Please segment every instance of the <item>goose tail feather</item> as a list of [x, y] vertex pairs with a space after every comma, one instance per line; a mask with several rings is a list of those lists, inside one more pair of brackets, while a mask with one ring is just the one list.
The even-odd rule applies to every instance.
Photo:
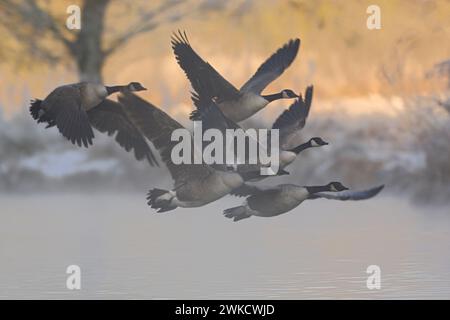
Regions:
[[31, 103], [29, 110], [31, 115], [33, 119], [37, 121], [37, 123], [47, 123], [46, 129], [55, 126], [56, 124], [54, 117], [50, 113], [45, 111], [42, 107], [42, 100], [38, 99], [33, 99]]
[[248, 213], [245, 206], [238, 206], [236, 207], [231, 208], [224, 210], [224, 212], [223, 213], [225, 217], [232, 219], [233, 219], [234, 222], [244, 219], [248, 218], [252, 215]]
[[170, 191], [162, 189], [154, 188], [149, 191], [147, 195], [148, 205], [159, 213], [169, 211], [174, 209], [178, 207], [176, 205], [172, 203], [174, 196]]
[[36, 99], [35, 100], [31, 100], [31, 104], [29, 110], [31, 115], [34, 120], [39, 120], [42, 113], [41, 111], [42, 109], [41, 105], [42, 101], [43, 100]]

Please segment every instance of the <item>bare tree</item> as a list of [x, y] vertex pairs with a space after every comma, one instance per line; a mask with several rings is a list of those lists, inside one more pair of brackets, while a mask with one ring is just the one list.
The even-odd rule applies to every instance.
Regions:
[[[0, 25], [8, 31], [25, 49], [32, 56], [49, 63], [74, 61], [78, 72], [79, 79], [83, 81], [102, 81], [102, 70], [108, 58], [131, 39], [137, 35], [153, 30], [165, 22], [172, 22], [180, 19], [192, 10], [192, 6], [185, 6], [189, 1], [171, 0], [156, 1], [157, 5], [152, 4], [152, 8], [144, 7], [139, 9], [137, 14], [131, 20], [126, 27], [118, 31], [105, 30], [105, 18], [107, 9], [114, 4], [123, 5], [124, 1], [120, 3], [113, 0], [83, 0], [80, 5], [82, 29], [76, 32], [67, 30], [65, 21], [67, 17], [65, 5], [58, 1], [20, 0], [0, 0]], [[129, 6], [136, 6], [136, 1], [125, 3]], [[55, 7], [59, 9], [56, 15]]]
[[426, 76], [430, 78], [436, 76], [442, 77], [446, 78], [447, 82], [447, 88], [450, 88], [450, 59], [441, 62], [434, 65], [433, 68], [426, 73]]

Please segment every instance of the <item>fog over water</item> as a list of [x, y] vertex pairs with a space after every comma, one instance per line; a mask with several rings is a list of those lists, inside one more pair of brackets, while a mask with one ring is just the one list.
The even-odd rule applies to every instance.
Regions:
[[[274, 218], [253, 217], [235, 224], [221, 215], [223, 208], [239, 203], [239, 199], [228, 197], [200, 209], [180, 209], [164, 214], [155, 214], [145, 204], [145, 191], [141, 194], [77, 194], [48, 194], [23, 197], [18, 195], [0, 196], [2, 216], [0, 227], [0, 298], [98, 298], [102, 299], [123, 298], [228, 298], [232, 299], [253, 298], [305, 299], [312, 298], [450, 298], [450, 217], [446, 207], [416, 206], [401, 198], [383, 195], [368, 201], [346, 202], [319, 200], [305, 202], [290, 213]], [[66, 290], [66, 267], [72, 264], [81, 266], [81, 291]], [[366, 286], [366, 267], [376, 264], [381, 267], [381, 290], [369, 290]]]

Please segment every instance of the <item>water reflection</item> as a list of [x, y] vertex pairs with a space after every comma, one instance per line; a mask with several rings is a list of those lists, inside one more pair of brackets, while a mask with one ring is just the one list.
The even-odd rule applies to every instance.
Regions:
[[[366, 202], [352, 203], [325, 201], [311, 201], [302, 205], [291, 213], [273, 219], [251, 218], [236, 224], [222, 217], [221, 209], [239, 203], [237, 199], [227, 198], [201, 209], [180, 209], [172, 213], [155, 215], [146, 207], [144, 195], [36, 195], [31, 197], [1, 196], [0, 254], [0, 298], [200, 298], [269, 298], [280, 299], [337, 298], [341, 299], [402, 298], [450, 298], [450, 216], [447, 208], [416, 207], [401, 199], [381, 197]], [[77, 263], [82, 269], [82, 291], [70, 291], [65, 288], [66, 266]], [[366, 285], [366, 267], [372, 264], [381, 266], [381, 290], [367, 290]]]

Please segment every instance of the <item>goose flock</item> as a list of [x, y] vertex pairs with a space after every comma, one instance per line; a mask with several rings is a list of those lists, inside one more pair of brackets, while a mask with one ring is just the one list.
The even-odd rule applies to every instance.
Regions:
[[[30, 113], [37, 122], [46, 124], [46, 128], [56, 127], [63, 136], [74, 144], [86, 148], [93, 144], [94, 129], [115, 137], [116, 142], [128, 152], [133, 151], [137, 160], [147, 160], [151, 167], [160, 165], [149, 143], [156, 149], [174, 181], [173, 190], [166, 190], [155, 187], [148, 192], [147, 198], [149, 206], [159, 212], [165, 212], [180, 207], [200, 207], [229, 195], [246, 198], [242, 205], [224, 210], [224, 216], [237, 221], [253, 216], [272, 217], [291, 211], [304, 201], [312, 199], [353, 200], [364, 200], [375, 196], [383, 189], [383, 185], [359, 191], [351, 191], [340, 182], [331, 182], [325, 185], [313, 186], [301, 186], [293, 184], [282, 184], [274, 186], [261, 186], [256, 182], [278, 175], [290, 174], [285, 170], [305, 150], [329, 145], [320, 137], [313, 137], [302, 143], [300, 132], [305, 126], [313, 98], [313, 85], [306, 88], [304, 95], [297, 94], [291, 89], [284, 89], [277, 93], [261, 94], [265, 88], [283, 74], [296, 58], [301, 44], [300, 39], [290, 40], [269, 57], [239, 90], [229, 82], [192, 48], [185, 33], [180, 31], [172, 35], [171, 44], [177, 62], [186, 75], [193, 89], [191, 97], [195, 108], [189, 117], [193, 121], [201, 121], [204, 130], [215, 129], [222, 133], [241, 128], [238, 123], [249, 118], [273, 101], [281, 99], [295, 99], [292, 103], [273, 123], [272, 130], [278, 130], [279, 168], [271, 175], [261, 175], [261, 168], [265, 166], [260, 163], [242, 164], [175, 163], [171, 153], [177, 142], [172, 139], [174, 131], [185, 128], [160, 108], [138, 96], [135, 92], [147, 90], [140, 82], [134, 82], [124, 85], [108, 86], [96, 83], [85, 82], [63, 85], [54, 89], [44, 100], [36, 99], [31, 102]], [[117, 102], [107, 98], [118, 92]]]

